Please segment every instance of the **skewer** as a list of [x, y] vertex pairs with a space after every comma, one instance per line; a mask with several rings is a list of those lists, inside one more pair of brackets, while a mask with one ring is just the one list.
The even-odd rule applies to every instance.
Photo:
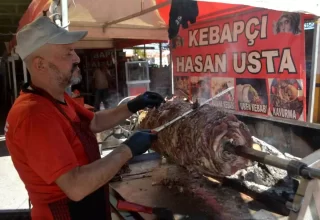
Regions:
[[[195, 110], [195, 108], [192, 108], [192, 109], [186, 112], [172, 120], [168, 122], [163, 125], [156, 128], [151, 131], [154, 133], [155, 133], [159, 132], [172, 124], [177, 121], [183, 118], [187, 115]], [[201, 104], [200, 104], [198, 108], [199, 108], [208, 103], [214, 99], [215, 99], [221, 96], [234, 89], [234, 87], [229, 87], [211, 98], [207, 100]]]
[[248, 147], [242, 146], [236, 146], [229, 142], [224, 143], [224, 149], [229, 152], [242, 157], [265, 164], [273, 166], [287, 171], [289, 175], [296, 176], [301, 176], [306, 179], [313, 179], [315, 178], [320, 179], [320, 169], [311, 168], [306, 164], [302, 162], [295, 160], [289, 160], [285, 159], [259, 151], [253, 149]]

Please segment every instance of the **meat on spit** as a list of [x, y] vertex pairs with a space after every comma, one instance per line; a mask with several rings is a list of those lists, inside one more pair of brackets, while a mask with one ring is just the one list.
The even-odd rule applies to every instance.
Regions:
[[[234, 115], [225, 113], [217, 108], [210, 105], [204, 105], [188, 115], [184, 118], [174, 123], [158, 133], [158, 139], [153, 146], [153, 150], [169, 158], [178, 164], [186, 168], [190, 171], [195, 171], [201, 174], [209, 176], [220, 177], [228, 176], [233, 174], [237, 171], [251, 165], [250, 161], [242, 157], [237, 156], [226, 151], [223, 146], [225, 141], [230, 141], [236, 145], [252, 147], [252, 140], [251, 135], [247, 126], [236, 118]], [[163, 104], [157, 109], [150, 109], [140, 120], [139, 128], [143, 129], [153, 129], [166, 123], [187, 111], [191, 109], [192, 105], [184, 101], [178, 99], [174, 99]]]

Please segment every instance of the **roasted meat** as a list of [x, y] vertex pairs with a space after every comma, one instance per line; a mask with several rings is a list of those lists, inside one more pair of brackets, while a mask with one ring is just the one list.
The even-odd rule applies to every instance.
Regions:
[[248, 84], [243, 84], [245, 85], [238, 85], [236, 86], [236, 90], [239, 102], [243, 102], [257, 104], [262, 104], [261, 102], [261, 98], [260, 98], [258, 93], [255, 89], [255, 88]]
[[[248, 166], [250, 163], [247, 159], [236, 156], [224, 150], [223, 145], [224, 141], [230, 141], [235, 144], [252, 147], [252, 139], [249, 130], [246, 125], [237, 119], [234, 115], [228, 114], [210, 105], [204, 105], [180, 120], [159, 132], [158, 139], [153, 146], [153, 150], [169, 158], [178, 164], [185, 167], [190, 171], [195, 171], [201, 174], [209, 176], [222, 177], [234, 174], [235, 172]], [[141, 121], [139, 127], [142, 129], [152, 129], [162, 125], [167, 122], [173, 119], [192, 108], [191, 104], [181, 100], [175, 99], [162, 104], [158, 109], [150, 109]]]

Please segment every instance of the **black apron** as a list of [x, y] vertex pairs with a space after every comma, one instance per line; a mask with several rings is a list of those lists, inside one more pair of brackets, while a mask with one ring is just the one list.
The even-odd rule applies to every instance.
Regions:
[[[66, 198], [49, 204], [49, 207], [55, 220], [111, 220], [111, 216], [109, 198], [109, 188], [108, 183], [80, 201], [76, 202]], [[90, 120], [86, 117], [77, 112], [76, 112], [81, 122], [73, 122], [64, 111], [58, 102], [48, 93], [42, 89], [38, 88], [31, 84], [31, 88], [35, 91], [32, 92], [41, 96], [51, 101], [54, 105], [59, 111], [70, 123], [75, 133], [80, 140], [84, 148], [90, 164], [91, 163], [101, 158], [98, 145], [97, 140], [90, 128]]]

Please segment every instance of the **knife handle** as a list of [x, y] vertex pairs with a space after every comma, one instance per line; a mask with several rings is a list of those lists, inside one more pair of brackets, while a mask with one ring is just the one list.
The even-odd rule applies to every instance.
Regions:
[[117, 209], [125, 211], [128, 211], [139, 212], [151, 214], [153, 213], [153, 208], [129, 202], [121, 200], [118, 200], [117, 207]]
[[159, 133], [155, 130], [151, 130], [151, 134], [156, 134]]

